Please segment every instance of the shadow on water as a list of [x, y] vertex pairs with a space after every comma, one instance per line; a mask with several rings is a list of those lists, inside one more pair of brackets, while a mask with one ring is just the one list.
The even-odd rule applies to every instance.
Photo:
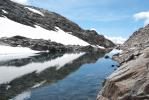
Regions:
[[[52, 63], [47, 63], [48, 64], [46, 68], [37, 72], [37, 70], [23, 74], [18, 74], [21, 75], [14, 78], [15, 79], [10, 79], [10, 81], [2, 83], [0, 83], [0, 100], [5, 100], [13, 98], [16, 99], [15, 96], [25, 91], [31, 90], [32, 91], [36, 90], [36, 89], [48, 86], [52, 86], [53, 88], [53, 84], [58, 84], [66, 78], [72, 74], [77, 72], [81, 73], [81, 70], [79, 71], [80, 68], [85, 65], [95, 63], [97, 62], [97, 60], [105, 55], [105, 53], [101, 52], [103, 53], [85, 53], [75, 58], [69, 62], [62, 64], [61, 63], [62, 63], [66, 61], [70, 58], [75, 56], [70, 55], [67, 59], [65, 58], [60, 62], [57, 62], [57, 64], [52, 64], [52, 67], [50, 64]], [[42, 67], [42, 63], [45, 63], [49, 61], [51, 61], [55, 59], [59, 59], [66, 55], [61, 53], [53, 54], [42, 53], [42, 54], [37, 55], [26, 58], [9, 60], [7, 61], [0, 61], [0, 70], [1, 72], [1, 68], [6, 68], [6, 69], [11, 67], [14, 68], [18, 68], [19, 70], [25, 66], [26, 67], [30, 65], [31, 64], [36, 65], [36, 63], [41, 63], [41, 67]], [[57, 96], [59, 92], [58, 90], [56, 95], [52, 95], [50, 98], [50, 93], [49, 92], [49, 96], [46, 97], [41, 99], [38, 99], [38, 95], [35, 99], [33, 96], [33, 99], [29, 97], [24, 97], [24, 100], [28, 99], [35, 100], [49, 100], [49, 97], [50, 99], [51, 100], [70, 100], [70, 98], [64, 98], [58, 99]], [[75, 55], [79, 55], [79, 53], [74, 53]], [[65, 84], [67, 88], [67, 80], [65, 83]], [[59, 67], [58, 66], [60, 65], [58, 65], [60, 63], [61, 65], [63, 66]], [[56, 92], [54, 89], [51, 89], [51, 91], [55, 91]], [[69, 80], [68, 85], [70, 85], [70, 81]], [[66, 91], [66, 95], [68, 92], [70, 91]], [[79, 84], [77, 83], [71, 83], [74, 84]], [[60, 60], [56, 60], [54, 61], [58, 61]], [[69, 54], [67, 54], [68, 56], [69, 56]], [[75, 97], [70, 97], [73, 98]], [[76, 100], [78, 99], [73, 99]]]

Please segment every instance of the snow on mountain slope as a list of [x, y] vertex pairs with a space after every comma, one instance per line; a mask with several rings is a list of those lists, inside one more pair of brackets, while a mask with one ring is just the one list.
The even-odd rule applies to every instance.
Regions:
[[41, 12], [35, 9], [28, 7], [24, 7], [31, 11], [35, 13], [40, 14], [42, 16], [43, 16], [45, 15]]
[[39, 26], [35, 25], [36, 28], [35, 28], [21, 24], [11, 20], [5, 17], [4, 19], [4, 17], [0, 17], [0, 37], [10, 37], [18, 35], [34, 39], [44, 39], [46, 40], [50, 39], [52, 41], [66, 45], [78, 45], [85, 46], [89, 45], [88, 43], [80, 39], [79, 38], [67, 33], [60, 29], [61, 28], [56, 27], [57, 29], [57, 31], [50, 31], [43, 28]]
[[40, 51], [35, 51], [28, 48], [22, 47], [13, 47], [0, 45], [0, 55], [14, 54], [17, 53], [18, 54], [25, 53], [23, 54], [28, 53], [37, 53]]
[[8, 12], [4, 10], [2, 10], [3, 13], [8, 14]]
[[40, 52], [39, 51], [35, 51], [28, 48], [22, 47], [12, 47], [8, 46], [0, 45], [0, 61], [4, 61], [12, 59], [15, 59], [24, 58], [36, 55], [36, 53]]
[[[34, 26], [36, 26], [36, 30], [40, 28], [41, 29], [48, 31], [48, 33], [50, 33], [54, 31], [54, 33], [60, 33], [61, 30], [61, 33], [65, 33], [65, 35], [56, 35], [54, 36], [59, 36], [54, 38], [58, 38], [55, 42], [63, 44], [87, 46], [88, 45], [101, 46], [106, 48], [110, 48], [115, 46], [115, 44], [111, 41], [107, 39], [102, 35], [98, 34], [94, 29], [92, 30], [87, 30], [80, 27], [79, 25], [65, 17], [55, 12], [49, 11], [45, 9], [32, 6], [23, 5], [18, 3], [12, 2], [13, 1], [18, 1], [16, 0], [0, 0], [0, 6], [1, 4], [0, 11], [0, 15], [1, 17], [4, 16], [11, 20], [16, 22], [17, 23], [21, 23], [23, 27], [23, 25], [31, 26], [32, 30], [35, 30], [35, 28], [33, 29]], [[56, 39], [53, 39], [52, 36], [54, 35], [47, 36], [52, 38], [48, 39], [50, 39], [53, 41]], [[32, 32], [32, 31], [29, 33], [40, 33], [36, 31]], [[59, 28], [57, 32], [55, 32], [56, 28], [57, 27]], [[13, 26], [14, 28], [19, 30], [18, 28], [14, 26]], [[66, 33], [67, 35], [69, 37], [66, 37]], [[9, 29], [9, 27], [6, 28]], [[45, 32], [46, 31], [42, 32], [45, 33]], [[25, 28], [24, 30], [26, 31]], [[21, 1], [23, 0], [19, 0]], [[21, 31], [17, 31], [19, 32]], [[2, 34], [1, 32], [0, 34]], [[8, 32], [7, 34], [9, 34]], [[22, 34], [21, 32], [20, 34]], [[41, 38], [43, 38], [42, 36]], [[45, 16], [42, 16], [43, 15]]]
[[22, 4], [28, 4], [28, 0], [9, 0], [11, 1]]
[[1, 66], [0, 68], [1, 72], [0, 70], [0, 76], [4, 76], [2, 77], [0, 77], [0, 84], [12, 81], [12, 80], [20, 77], [27, 74], [31, 73], [35, 71], [38, 73], [39, 73], [48, 68], [56, 66], [57, 70], [64, 66], [65, 64], [70, 63], [76, 59], [84, 55], [86, 53], [74, 53], [70, 54], [65, 54], [61, 57], [59, 57], [55, 59], [41, 63], [31, 63], [27, 65], [19, 67], [11, 66], [7, 67], [9, 66]]

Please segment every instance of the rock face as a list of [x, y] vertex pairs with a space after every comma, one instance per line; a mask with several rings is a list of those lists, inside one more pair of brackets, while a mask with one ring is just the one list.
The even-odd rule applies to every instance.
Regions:
[[[29, 6], [27, 6], [19, 4], [12, 2], [9, 0], [0, 0], [0, 16], [2, 17], [6, 16], [8, 18], [12, 20], [20, 23], [23, 24], [33, 27], [35, 27], [35, 25], [37, 25], [48, 30], [51, 30], [56, 31], [56, 27], [58, 27], [69, 34], [71, 34], [87, 42], [92, 45], [98, 45], [103, 46], [107, 48], [109, 47], [113, 47], [114, 45], [111, 41], [106, 39], [104, 36], [100, 35], [95, 31], [91, 30], [85, 30], [79, 27], [78, 25], [62, 16], [56, 13], [45, 10], [40, 8]], [[40, 11], [43, 15], [33, 12], [26, 8], [27, 7]]]
[[144, 48], [148, 46], [149, 46], [149, 25], [145, 26], [144, 28], [140, 28], [138, 31], [134, 32], [132, 36], [124, 43], [123, 47], [127, 49], [128, 48], [132, 48], [137, 47]]
[[121, 47], [122, 50], [123, 48], [123, 52], [120, 54], [113, 57], [113, 59], [117, 60], [120, 64], [120, 67], [111, 75], [106, 79], [106, 82], [104, 86], [100, 92], [97, 97], [97, 100], [149, 100], [149, 25], [148, 25], [145, 27], [140, 29], [133, 34]]
[[95, 48], [91, 46], [84, 46], [84, 47], [77, 45], [64, 45], [59, 43], [53, 42], [49, 40], [37, 39], [33, 39], [20, 36], [13, 36], [15, 37], [5, 38], [0, 38], [0, 44], [8, 45], [11, 46], [16, 47], [20, 46], [23, 47], [27, 47], [33, 50], [42, 51], [47, 51], [51, 53], [61, 52], [65, 53], [63, 52], [99, 52], [97, 51], [101, 52], [105, 52], [105, 50], [99, 48]]

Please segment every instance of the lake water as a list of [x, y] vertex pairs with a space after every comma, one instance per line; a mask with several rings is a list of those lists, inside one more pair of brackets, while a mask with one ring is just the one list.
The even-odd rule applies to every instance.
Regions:
[[[105, 53], [60, 53], [52, 54], [42, 53], [40, 54], [31, 55], [21, 56], [23, 55], [12, 56], [4, 55], [0, 57], [0, 100], [9, 100], [7, 99], [14, 100], [96, 100], [97, 92], [101, 89], [104, 79], [113, 72], [116, 68], [116, 66], [112, 68], [112, 65], [118, 65], [118, 63], [109, 58], [110, 59], [104, 59]], [[107, 54], [105, 54], [110, 56], [114, 54], [116, 52], [112, 52]]]

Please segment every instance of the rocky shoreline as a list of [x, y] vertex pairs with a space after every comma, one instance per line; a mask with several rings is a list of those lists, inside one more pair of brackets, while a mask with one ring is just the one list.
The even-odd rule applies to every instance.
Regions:
[[0, 39], [0, 44], [7, 45], [14, 47], [27, 47], [33, 50], [42, 51], [46, 51], [50, 53], [63, 52], [105, 52], [109, 50], [109, 48], [101, 49], [97, 47], [90, 46], [86, 46], [72, 45], [65, 45], [51, 41], [51, 40], [36, 39], [32, 39], [20, 36], [13, 36], [15, 37], [5, 38], [7, 37], [1, 38]]
[[[56, 66], [50, 67], [44, 70], [39, 73], [38, 73], [35, 71], [22, 76], [15, 79], [7, 83], [1, 84], [0, 87], [1, 90], [0, 93], [1, 100], [8, 100], [23, 92], [32, 88], [38, 83], [40, 83], [45, 82], [41, 85], [51, 84], [55, 82], [56, 81], [63, 79], [71, 73], [77, 70], [84, 64], [95, 63], [98, 59], [104, 55], [104, 53], [98, 53], [92, 52], [94, 53], [87, 53], [82, 56], [81, 56], [73, 61], [71, 62], [73, 63], [68, 63], [61, 67], [62, 68], [57, 69], [58, 66]], [[41, 54], [27, 58], [17, 59], [15, 59], [3, 62], [0, 62], [0, 67], [3, 66], [15, 66], [18, 68], [20, 68], [23, 66], [27, 65], [31, 63], [35, 63], [47, 62], [49, 61], [63, 56], [66, 53], [59, 53], [53, 54], [41, 53]], [[19, 65], [17, 66], [15, 65]], [[50, 64], [49, 66], [51, 66]]]
[[149, 100], [149, 39], [149, 25], [145, 26], [147, 27], [142, 28], [137, 31], [122, 45], [123, 46], [118, 47], [124, 51], [120, 54], [113, 56], [113, 59], [119, 62], [120, 63], [120, 67], [112, 74], [108, 77], [107, 78], [105, 83], [102, 89], [98, 95], [97, 98], [97, 100]]

